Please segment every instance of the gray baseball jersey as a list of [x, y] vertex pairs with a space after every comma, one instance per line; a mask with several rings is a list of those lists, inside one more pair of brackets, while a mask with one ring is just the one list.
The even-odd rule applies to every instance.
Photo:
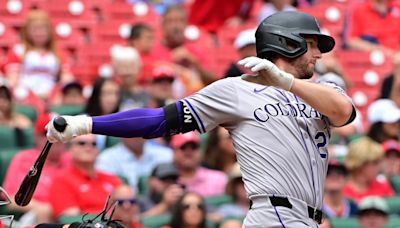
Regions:
[[[330, 123], [328, 119], [292, 93], [275, 87], [267, 87], [242, 80], [241, 77], [221, 79], [191, 96], [183, 100], [191, 111], [199, 126], [200, 131], [204, 133], [219, 125], [229, 130], [236, 152], [248, 196], [263, 194], [272, 194], [297, 198], [306, 202], [311, 206], [318, 208], [322, 207], [323, 192], [328, 160], [327, 147], [329, 140]], [[338, 90], [338, 94], [346, 96], [340, 88], [330, 84]]]

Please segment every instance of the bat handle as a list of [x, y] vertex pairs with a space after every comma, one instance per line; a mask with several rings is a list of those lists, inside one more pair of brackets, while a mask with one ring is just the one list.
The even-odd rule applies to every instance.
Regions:
[[53, 124], [54, 128], [59, 132], [63, 132], [65, 129], [67, 125], [67, 123], [65, 119], [66, 118], [64, 118], [60, 116], [59, 116], [54, 119]]

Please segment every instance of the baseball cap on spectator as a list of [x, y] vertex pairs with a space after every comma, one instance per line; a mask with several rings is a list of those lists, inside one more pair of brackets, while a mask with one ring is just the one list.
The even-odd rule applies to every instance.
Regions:
[[83, 91], [83, 87], [82, 86], [79, 82], [75, 81], [67, 83], [62, 87], [62, 94], [64, 94], [64, 95], [70, 91], [70, 90], [74, 89], [78, 90], [82, 92]]
[[173, 179], [177, 180], [179, 176], [179, 174], [173, 163], [161, 163], [163, 164], [159, 164], [153, 168], [151, 175], [153, 177], [155, 177], [161, 180], [169, 179]]
[[249, 30], [245, 30], [239, 33], [235, 40], [234, 45], [236, 49], [240, 49], [246, 46], [254, 44], [254, 46], [256, 42], [255, 37], [255, 29], [247, 29]]
[[388, 215], [389, 211], [388, 205], [387, 204], [383, 198], [373, 196], [375, 197], [369, 197], [365, 198], [360, 202], [359, 207], [358, 216], [362, 216], [363, 215], [367, 212], [370, 211], [374, 211], [382, 214], [383, 215]]
[[197, 143], [197, 144], [200, 143], [200, 139], [197, 133], [193, 131], [183, 134], [179, 134], [172, 136], [171, 140], [171, 144], [172, 148], [178, 148], [185, 144], [190, 142]]
[[372, 124], [379, 122], [389, 123], [393, 123], [399, 121], [400, 119], [400, 110], [395, 103], [395, 102], [389, 99], [380, 99], [370, 104], [367, 114], [368, 118], [368, 121]]
[[39, 114], [36, 120], [35, 125], [35, 134], [38, 135], [45, 135], [47, 131], [46, 131], [45, 127], [50, 120], [51, 120], [54, 115], [50, 113], [43, 113]]
[[384, 154], [392, 152], [396, 153], [400, 155], [400, 143], [396, 140], [389, 140], [385, 141], [382, 145], [383, 151], [386, 153]]
[[168, 65], [162, 64], [164, 65], [159, 65], [154, 67], [151, 76], [152, 76], [151, 79], [152, 81], [156, 81], [162, 79], [169, 79], [172, 81], [175, 79], [176, 75], [176, 73], [172, 67]]
[[365, 136], [351, 142], [348, 147], [348, 152], [345, 158], [345, 162], [344, 163], [348, 171], [351, 172], [361, 167], [368, 162], [372, 162], [377, 161], [383, 158], [383, 150], [381, 145], [368, 137]]
[[332, 174], [335, 173], [343, 176], [347, 176], [347, 170], [343, 163], [339, 163], [339, 162], [335, 160], [331, 160], [328, 164], [327, 176]]

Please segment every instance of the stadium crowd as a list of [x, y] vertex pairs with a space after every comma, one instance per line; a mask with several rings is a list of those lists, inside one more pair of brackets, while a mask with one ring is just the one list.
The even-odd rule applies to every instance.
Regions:
[[323, 31], [335, 37], [337, 44], [333, 52], [323, 56], [318, 63], [313, 81], [334, 83], [346, 90], [357, 108], [358, 116], [350, 125], [333, 129], [329, 146], [329, 164], [326, 181], [323, 211], [326, 217], [321, 227], [400, 227], [400, 1], [396, 0], [174, 0], [145, 1], [133, 0], [30, 0], [3, 0], [0, 6], [0, 183], [10, 196], [12, 202], [6, 207], [0, 208], [1, 214], [15, 214], [14, 226], [21, 227], [51, 222], [70, 223], [82, 220], [83, 215], [93, 216], [102, 211], [108, 195], [117, 205], [114, 217], [127, 227], [163, 227], [180, 228], [209, 227], [240, 228], [249, 204], [228, 130], [219, 128], [201, 136], [194, 132], [156, 139], [126, 138], [122, 139], [97, 135], [81, 136], [66, 144], [53, 144], [32, 202], [26, 207], [18, 207], [12, 200], [23, 178], [39, 154], [46, 141], [45, 124], [56, 115], [88, 114], [92, 116], [103, 115], [140, 107], [161, 107], [196, 92], [206, 85], [223, 78], [239, 76], [248, 71], [236, 63], [239, 59], [256, 55], [254, 29], [261, 20], [277, 11], [296, 10], [307, 12], [319, 19]]

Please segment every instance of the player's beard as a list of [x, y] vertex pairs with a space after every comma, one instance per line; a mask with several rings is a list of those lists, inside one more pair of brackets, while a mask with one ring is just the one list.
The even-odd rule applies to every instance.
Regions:
[[315, 64], [314, 64], [310, 61], [305, 61], [301, 59], [298, 59], [294, 61], [293, 64], [297, 72], [298, 78], [301, 79], [310, 79], [314, 74], [314, 72]]

